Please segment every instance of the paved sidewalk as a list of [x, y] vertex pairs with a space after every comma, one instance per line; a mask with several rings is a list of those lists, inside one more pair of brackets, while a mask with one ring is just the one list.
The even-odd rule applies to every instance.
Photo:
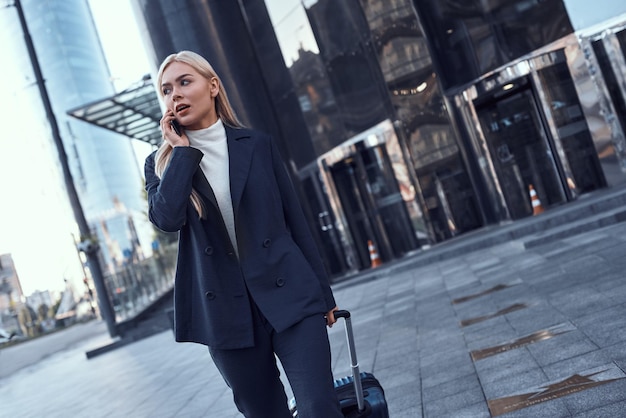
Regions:
[[[571, 237], [537, 242], [538, 235], [517, 239], [486, 249], [466, 253], [447, 260], [421, 263], [419, 257], [334, 286], [339, 307], [351, 310], [361, 370], [374, 372], [386, 390], [391, 418], [489, 417], [499, 415], [506, 417], [626, 417], [626, 281], [626, 223], [619, 223]], [[89, 340], [0, 380], [0, 416], [15, 417], [239, 417], [228, 390], [203, 346], [174, 343], [171, 332], [165, 332], [87, 360], [84, 351], [95, 348], [96, 340]], [[350, 373], [343, 326], [334, 326], [329, 332], [336, 378]]]
[[54, 354], [71, 349], [87, 340], [93, 341], [93, 344], [106, 344], [112, 340], [108, 335], [105, 323], [101, 321], [90, 321], [85, 323], [77, 323], [63, 330], [59, 330], [40, 337], [21, 342], [19, 344], [3, 347], [0, 351], [0, 386], [2, 381], [1, 379], [9, 376], [22, 369], [35, 364]]

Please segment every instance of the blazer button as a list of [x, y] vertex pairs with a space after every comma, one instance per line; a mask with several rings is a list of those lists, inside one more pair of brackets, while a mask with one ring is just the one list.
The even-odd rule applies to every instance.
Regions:
[[263, 247], [268, 248], [271, 244], [271, 240], [268, 238], [263, 241]]
[[206, 255], [210, 255], [209, 256], [213, 254], [213, 247], [209, 246], [207, 247], [206, 247], [204, 251]]
[[211, 300], [215, 299], [216, 296], [214, 292], [212, 291], [207, 291], [205, 294], [205, 295], [207, 298], [207, 299]]
[[279, 287], [283, 287], [285, 285], [285, 281], [284, 278], [280, 277], [276, 279], [276, 286]]

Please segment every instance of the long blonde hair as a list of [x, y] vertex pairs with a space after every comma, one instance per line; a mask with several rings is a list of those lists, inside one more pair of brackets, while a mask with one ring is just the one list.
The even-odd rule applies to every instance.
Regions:
[[[163, 99], [163, 93], [161, 88], [163, 73], [168, 66], [174, 62], [179, 62], [184, 63], [192, 67], [201, 75], [210, 81], [213, 77], [217, 79], [219, 88], [218, 93], [215, 99], [215, 106], [217, 115], [225, 125], [236, 128], [243, 127], [231, 106], [228, 97], [220, 79], [208, 61], [200, 55], [191, 51], [180, 51], [165, 58], [159, 69], [157, 77], [157, 90]], [[167, 141], [163, 141], [156, 153], [155, 160], [155, 173], [160, 178], [168, 165], [171, 158], [172, 147]], [[205, 211], [200, 196], [196, 190], [192, 189], [190, 199], [200, 218], [205, 218]]]

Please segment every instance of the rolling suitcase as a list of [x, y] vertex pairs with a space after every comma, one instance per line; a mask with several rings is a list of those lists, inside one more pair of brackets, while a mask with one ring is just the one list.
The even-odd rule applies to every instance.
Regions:
[[[334, 385], [340, 404], [343, 415], [348, 418], [359, 418], [363, 417], [378, 418], [389, 418], [388, 409], [383, 388], [373, 374], [365, 372], [360, 372], [357, 359], [351, 320], [350, 312], [345, 310], [339, 310], [334, 312], [335, 318], [344, 318], [346, 335], [348, 346], [352, 372], [352, 375], [334, 381]], [[293, 398], [290, 403], [292, 416], [298, 418], [297, 409]]]

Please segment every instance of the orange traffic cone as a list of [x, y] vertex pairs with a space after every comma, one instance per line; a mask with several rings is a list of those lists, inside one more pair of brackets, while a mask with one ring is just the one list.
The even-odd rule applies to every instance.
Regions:
[[372, 241], [373, 240], [368, 240], [368, 248], [370, 255], [371, 264], [371, 268], [375, 268], [383, 264], [378, 253]]
[[533, 216], [544, 212], [544, 208], [541, 203], [540, 199], [539, 199], [535, 190], [532, 184], [530, 184], [529, 187], [529, 192], [533, 209]]

